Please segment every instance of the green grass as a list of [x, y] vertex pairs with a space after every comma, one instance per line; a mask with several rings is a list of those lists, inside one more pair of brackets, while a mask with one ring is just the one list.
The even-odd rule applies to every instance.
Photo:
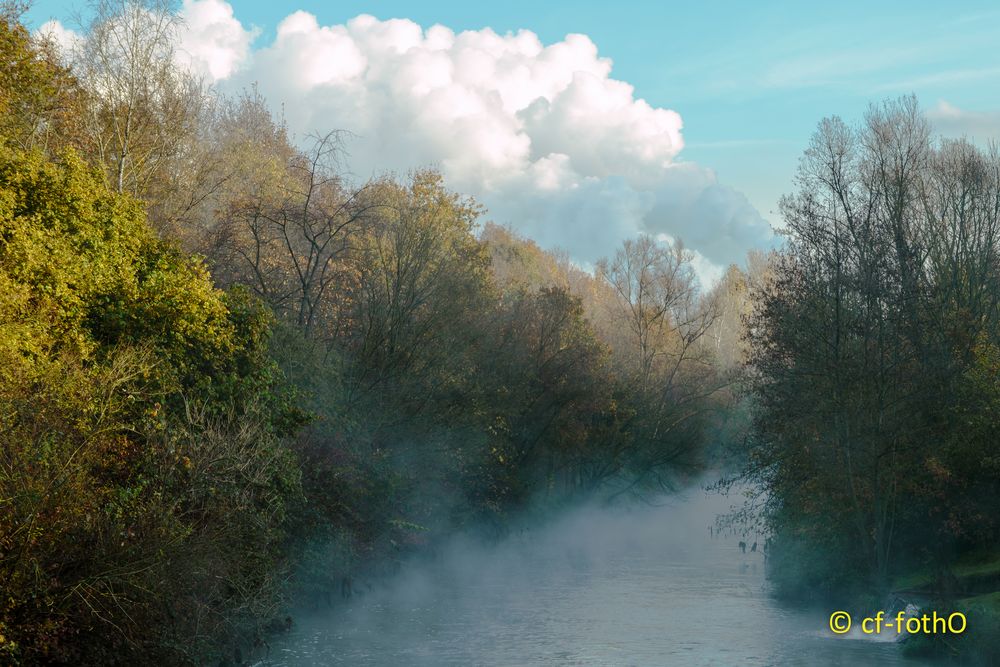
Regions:
[[[958, 636], [913, 635], [903, 645], [904, 655], [934, 657], [952, 660], [959, 664], [993, 667], [1000, 665], [1000, 555], [994, 553], [988, 557], [968, 558], [950, 568], [962, 587], [968, 589], [988, 590], [991, 586], [993, 591], [965, 597], [944, 606], [940, 603], [933, 604], [922, 611], [928, 612], [934, 609], [945, 616], [953, 611], [963, 611], [969, 620], [966, 632]], [[930, 594], [934, 583], [932, 575], [926, 571], [918, 571], [898, 578], [894, 583], [897, 590], [925, 590]]]
[[898, 577], [894, 579], [892, 586], [893, 590], [915, 590], [923, 588], [930, 585], [933, 579], [930, 573], [924, 570], [919, 570]]
[[961, 606], [966, 608], [979, 607], [996, 614], [1000, 614], [1000, 591], [964, 598], [957, 601]]
[[[995, 578], [1000, 579], [1000, 554], [993, 554], [985, 560], [981, 557], [962, 560], [953, 565], [951, 570], [961, 585], [972, 585], [979, 581]], [[897, 577], [893, 582], [893, 590], [915, 590], [930, 589], [934, 583], [934, 576], [929, 570], [919, 570]], [[989, 597], [980, 595], [979, 597]]]
[[932, 605], [921, 610], [924, 614], [935, 610], [940, 616], [947, 616], [956, 611], [962, 611], [968, 620], [965, 631], [959, 635], [916, 634], [907, 638], [903, 646], [903, 654], [912, 657], [930, 657], [948, 660], [956, 664], [984, 667], [1000, 667], [1000, 590], [990, 593], [964, 598], [948, 605]]
[[959, 564], [955, 566], [954, 571], [956, 576], [963, 577], [978, 575], [983, 575], [1000, 574], [1000, 555], [993, 560], [975, 564]]

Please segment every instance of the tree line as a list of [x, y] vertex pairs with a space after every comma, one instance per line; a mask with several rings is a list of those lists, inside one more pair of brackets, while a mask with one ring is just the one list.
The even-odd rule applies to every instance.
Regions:
[[[745, 478], [758, 485], [760, 515], [772, 531], [771, 569], [782, 593], [802, 597], [884, 596], [909, 574], [927, 573], [927, 595], [941, 598], [953, 609], [956, 599], [997, 590], [997, 580], [960, 586], [952, 570], [959, 561], [996, 561], [1000, 546], [1000, 467], [996, 439], [1000, 415], [1000, 159], [996, 144], [983, 149], [968, 141], [936, 138], [913, 96], [871, 106], [861, 122], [851, 125], [836, 117], [822, 120], [800, 162], [795, 192], [780, 201], [788, 239], [753, 289], [746, 331], [746, 378], [753, 422], [747, 438]], [[994, 615], [980, 618], [980, 635], [996, 624]]]

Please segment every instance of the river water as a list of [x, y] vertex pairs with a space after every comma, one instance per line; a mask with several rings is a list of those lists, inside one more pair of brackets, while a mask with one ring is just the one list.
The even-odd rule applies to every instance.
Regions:
[[731, 507], [733, 499], [697, 490], [673, 497], [664, 506], [623, 509], [580, 509], [536, 531], [520, 531], [500, 544], [486, 547], [458, 539], [429, 563], [411, 564], [391, 583], [324, 613], [300, 614], [292, 631], [272, 644], [265, 665], [297, 667], [309, 665], [404, 666], [477, 665], [523, 667], [534, 665], [683, 666], [768, 665], [864, 667], [878, 665], [918, 666], [926, 663], [903, 659], [893, 641], [880, 641], [853, 634], [838, 638], [827, 629], [829, 610], [805, 611], [784, 606], [769, 596], [762, 551], [742, 553], [738, 546], [741, 537], [710, 532], [715, 516]]

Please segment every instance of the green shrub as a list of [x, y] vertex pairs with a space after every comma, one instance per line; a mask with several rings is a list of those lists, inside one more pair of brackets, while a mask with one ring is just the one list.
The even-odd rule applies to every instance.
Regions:
[[268, 354], [269, 313], [244, 294], [227, 295], [214, 288], [203, 265], [156, 238], [148, 229], [139, 203], [107, 192], [96, 176], [71, 153], [55, 164], [36, 154], [0, 148], [0, 577], [5, 583], [0, 604], [0, 656], [28, 662], [126, 663], [138, 655], [172, 661], [193, 660], [211, 649], [218, 637], [236, 632], [272, 611], [288, 505], [300, 496], [297, 466], [279, 438], [298, 422]]

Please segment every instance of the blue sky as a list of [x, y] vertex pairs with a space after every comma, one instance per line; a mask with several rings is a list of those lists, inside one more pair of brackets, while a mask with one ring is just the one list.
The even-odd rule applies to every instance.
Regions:
[[[634, 96], [682, 115], [685, 147], [676, 158], [714, 170], [720, 182], [744, 194], [765, 219], [774, 223], [777, 197], [790, 189], [796, 162], [817, 122], [829, 114], [857, 120], [871, 101], [913, 92], [948, 134], [972, 133], [981, 141], [1000, 135], [1000, 6], [994, 2], [912, 2], [764, 3], [526, 2], [482, 3], [425, 1], [418, 3], [299, 0], [294, 4], [232, 0], [235, 17], [244, 25], [261, 29], [252, 46], [257, 49], [274, 42], [277, 24], [296, 8], [315, 15], [320, 25], [342, 24], [363, 12], [381, 19], [408, 18], [424, 28], [441, 23], [456, 32], [489, 27], [500, 34], [521, 29], [532, 30], [545, 45], [563, 40], [568, 33], [585, 33], [596, 45], [600, 56], [613, 60], [612, 78], [635, 86]], [[35, 27], [51, 17], [69, 24], [73, 3], [38, 0], [28, 16]]]

